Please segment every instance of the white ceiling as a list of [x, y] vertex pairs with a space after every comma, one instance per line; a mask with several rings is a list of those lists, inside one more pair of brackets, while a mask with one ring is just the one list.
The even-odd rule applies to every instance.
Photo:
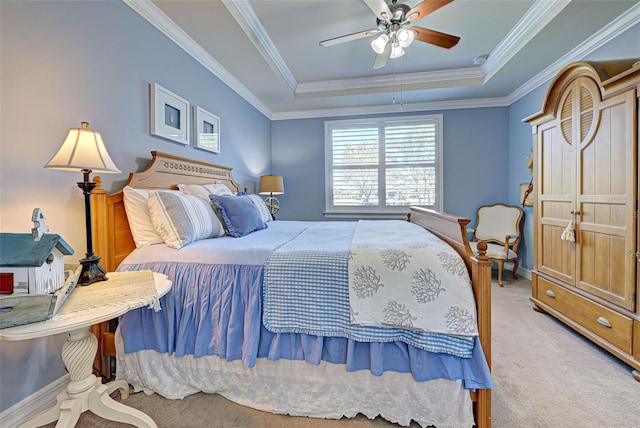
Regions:
[[[449, 50], [417, 41], [407, 48], [404, 57], [390, 60], [383, 69], [371, 70], [375, 55], [370, 46], [373, 36], [329, 47], [319, 47], [319, 41], [376, 27], [376, 17], [363, 0], [124, 0], [127, 4], [168, 36], [269, 118], [280, 119], [500, 105], [508, 105], [550, 78], [566, 63], [580, 59], [640, 21], [640, 2], [633, 0], [456, 0], [418, 21], [415, 25], [459, 36], [461, 41]], [[488, 54], [488, 59], [482, 66], [474, 65], [473, 58]], [[399, 0], [410, 7], [415, 7], [421, 0]]]

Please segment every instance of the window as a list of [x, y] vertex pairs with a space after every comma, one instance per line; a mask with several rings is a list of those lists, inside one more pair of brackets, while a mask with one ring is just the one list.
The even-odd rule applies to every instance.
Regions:
[[442, 143], [442, 115], [426, 115], [420, 116], [331, 121], [325, 122], [326, 202], [326, 216], [370, 215], [374, 217], [392, 214], [406, 214], [408, 205], [419, 205], [439, 209], [442, 205], [441, 147]]

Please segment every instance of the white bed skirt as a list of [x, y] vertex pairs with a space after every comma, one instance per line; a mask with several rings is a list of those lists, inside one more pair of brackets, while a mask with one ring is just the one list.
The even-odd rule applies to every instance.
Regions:
[[270, 413], [332, 419], [349, 418], [361, 413], [372, 420], [379, 415], [389, 421], [406, 427], [413, 420], [423, 427], [432, 425], [441, 428], [473, 427], [474, 423], [470, 393], [462, 387], [462, 381], [436, 380], [425, 382], [416, 382], [410, 373], [385, 372], [381, 377], [371, 375], [369, 371], [346, 372], [345, 366], [323, 362], [316, 366], [300, 361], [283, 360], [273, 361], [262, 358], [257, 360], [255, 367], [249, 369], [239, 361], [229, 361], [213, 356], [195, 358], [191, 356], [176, 357], [147, 350], [124, 355], [122, 338], [117, 332], [116, 337], [117, 356], [118, 360], [116, 377], [130, 383], [136, 391], [143, 391], [148, 394], [157, 393], [168, 399], [181, 399], [196, 392], [217, 393], [236, 403]]

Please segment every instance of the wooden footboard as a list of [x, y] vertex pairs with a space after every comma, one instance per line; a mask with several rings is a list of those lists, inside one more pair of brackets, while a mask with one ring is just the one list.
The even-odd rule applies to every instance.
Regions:
[[[475, 258], [469, 245], [466, 227], [471, 220], [418, 207], [411, 207], [407, 220], [420, 225], [448, 243], [463, 257], [471, 276], [477, 307], [480, 340], [488, 363], [491, 368], [491, 263], [484, 254], [487, 246], [480, 243], [481, 255]], [[101, 186], [100, 178], [96, 177], [97, 186], [92, 195], [94, 250], [102, 259], [101, 264], [108, 271], [114, 271], [122, 261], [135, 247], [124, 207], [122, 190], [109, 195]], [[231, 175], [231, 168], [178, 157], [158, 152], [152, 152], [153, 160], [145, 171], [131, 174], [127, 183], [133, 187], [152, 189], [172, 189], [178, 184], [203, 184], [217, 182], [227, 185], [232, 191], [237, 192], [240, 188]], [[489, 428], [491, 423], [491, 390], [479, 390], [472, 395], [477, 426], [481, 428]], [[97, 367], [108, 367], [104, 353], [113, 348], [113, 335], [96, 328], [99, 339], [99, 356], [96, 361]]]
[[[480, 340], [489, 368], [491, 368], [491, 272], [492, 264], [485, 254], [487, 245], [482, 242], [478, 244], [479, 256], [474, 256], [469, 244], [466, 228], [470, 221], [469, 219], [455, 216], [419, 207], [411, 207], [408, 216], [409, 221], [420, 225], [448, 243], [463, 257], [471, 276], [477, 308], [478, 326]], [[491, 424], [491, 390], [485, 389], [478, 389], [474, 395], [474, 410], [476, 418], [476, 423], [479, 428], [489, 428]]]

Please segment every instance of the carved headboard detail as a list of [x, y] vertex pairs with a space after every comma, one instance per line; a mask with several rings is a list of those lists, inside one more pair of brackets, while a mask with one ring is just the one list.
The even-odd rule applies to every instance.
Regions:
[[[108, 271], [114, 271], [126, 256], [135, 248], [123, 202], [123, 194], [121, 189], [110, 195], [101, 186], [102, 179], [98, 176], [93, 179], [98, 184], [92, 193], [92, 220], [94, 251], [101, 259], [101, 265]], [[206, 184], [217, 183], [224, 184], [235, 194], [241, 188], [231, 175], [232, 168], [155, 151], [151, 151], [152, 160], [148, 167], [143, 171], [130, 174], [126, 185], [137, 188], [146, 189], [176, 189], [178, 184]]]

